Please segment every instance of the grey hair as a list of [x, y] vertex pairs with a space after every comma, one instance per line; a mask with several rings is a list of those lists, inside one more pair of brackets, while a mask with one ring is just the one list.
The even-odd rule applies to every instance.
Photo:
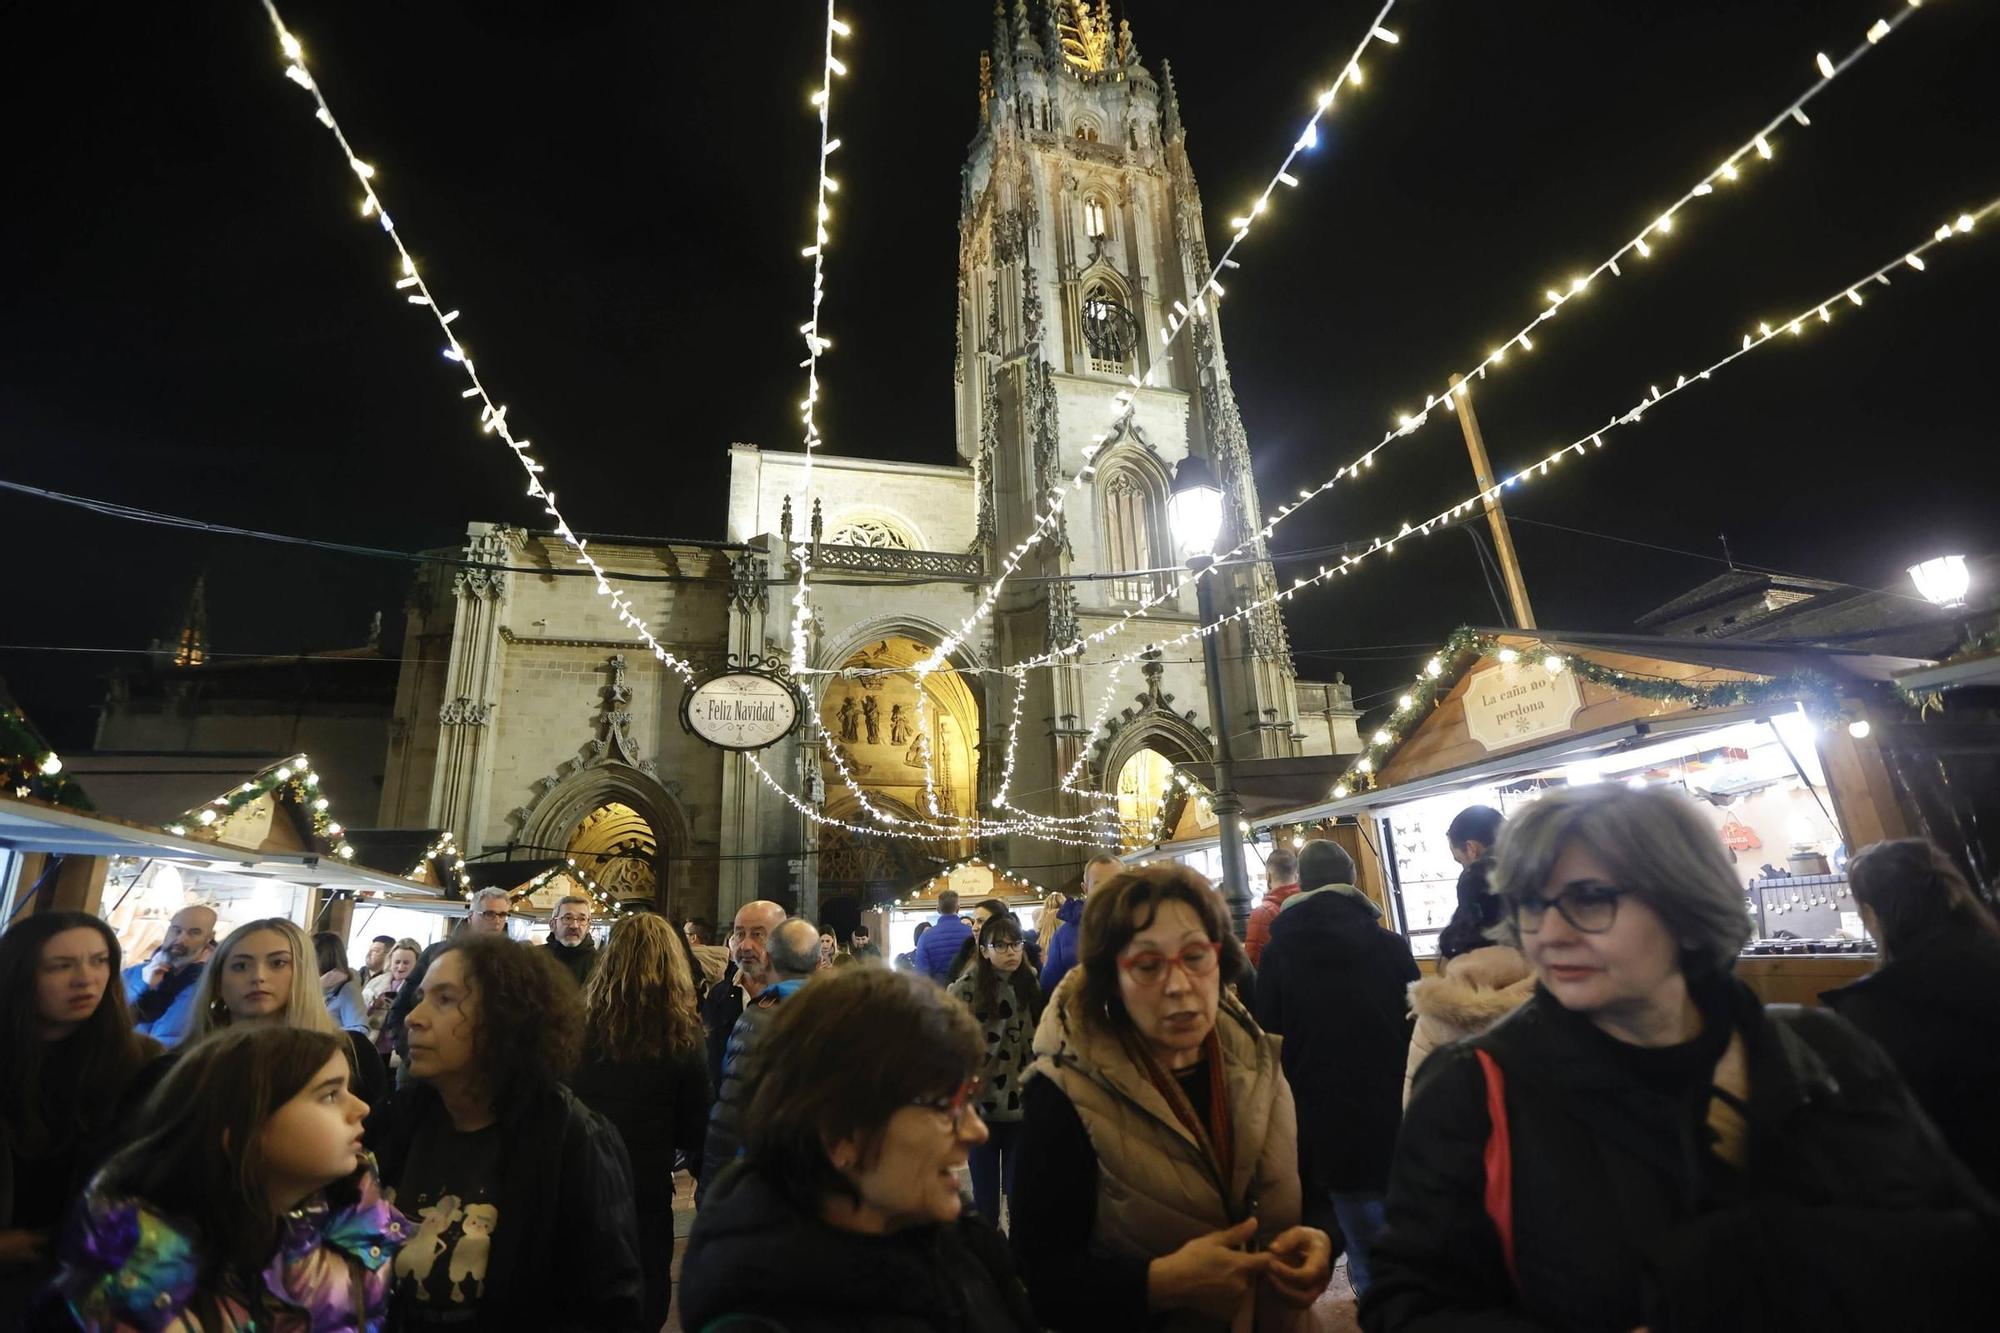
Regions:
[[767, 949], [772, 968], [778, 975], [803, 976], [818, 970], [820, 960], [820, 931], [818, 926], [803, 917], [793, 916], [781, 923], [770, 935]]
[[569, 894], [558, 900], [551, 910], [551, 919], [560, 914], [563, 908], [573, 903], [581, 904], [588, 908], [593, 906], [592, 899], [580, 894]]
[[[1495, 892], [1510, 909], [1527, 898], [1541, 896], [1560, 856], [1572, 844], [1581, 844], [1611, 870], [1617, 884], [1638, 894], [1661, 918], [1680, 945], [1683, 971], [1695, 977], [1731, 970], [1752, 932], [1744, 890], [1725, 854], [1718, 834], [1687, 797], [1666, 787], [1637, 790], [1613, 783], [1568, 788], [1542, 797], [1508, 820], [1500, 836], [1492, 882]], [[1520, 947], [1520, 932], [1511, 909], [1490, 934], [1501, 942]]]
[[468, 901], [468, 916], [476, 914], [484, 902], [496, 898], [508, 900], [511, 909], [512, 895], [508, 890], [500, 887], [486, 887], [475, 892]]

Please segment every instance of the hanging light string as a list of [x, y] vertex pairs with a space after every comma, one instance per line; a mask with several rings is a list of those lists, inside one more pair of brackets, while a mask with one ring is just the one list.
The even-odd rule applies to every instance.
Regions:
[[[812, 260], [812, 280], [809, 319], [799, 327], [806, 346], [806, 358], [799, 364], [806, 372], [806, 395], [800, 405], [803, 428], [803, 463], [800, 476], [801, 504], [809, 507], [815, 451], [821, 440], [815, 413], [820, 393], [818, 362], [831, 345], [821, 332], [821, 309], [824, 297], [825, 260], [830, 241], [829, 223], [833, 220], [830, 196], [840, 188], [829, 173], [830, 157], [840, 146], [840, 140], [831, 136], [830, 121], [831, 95], [835, 77], [846, 73], [845, 65], [834, 55], [835, 38], [850, 35], [851, 27], [836, 15], [834, 0], [827, 0], [821, 84], [810, 100], [819, 115], [819, 144], [812, 242], [801, 253]], [[798, 585], [793, 598], [791, 669], [796, 677], [808, 667], [807, 632], [811, 617], [809, 595], [811, 540], [809, 528], [789, 550], [798, 567]]]
[[1744, 333], [1739, 348], [1693, 375], [1677, 375], [1672, 386], [1664, 390], [1654, 383], [1633, 407], [1599, 427], [1566, 444], [1417, 524], [1403, 523], [1394, 537], [1379, 537], [1357, 555], [1343, 557], [1337, 566], [1321, 566], [1316, 574], [1296, 579], [1290, 587], [1250, 603], [1218, 619], [1101, 664], [1136, 660], [1143, 652], [1175, 646], [1215, 633], [1231, 621], [1243, 619], [1262, 607], [1281, 605], [1305, 589], [1345, 576], [1372, 556], [1393, 554], [1399, 542], [1432, 535], [1485, 500], [1544, 476], [1572, 453], [1580, 456], [1603, 447], [1604, 437], [1622, 427], [1638, 424], [1655, 405], [1711, 379], [1712, 374], [1780, 337], [1799, 337], [1816, 323], [1831, 323], [1836, 310], [1864, 306], [1863, 290], [1892, 284], [1890, 275], [1904, 268], [1922, 274], [1927, 268], [1926, 254], [1946, 242], [1971, 233], [1979, 223], [2000, 209], [2000, 197], [1939, 225], [1928, 240], [1821, 300], [1801, 307], [1792, 315], [1773, 321], [1760, 321], [1752, 332]]
[[163, 826], [165, 831], [176, 836], [188, 836], [190, 825], [206, 830], [224, 822], [246, 806], [268, 795], [275, 801], [280, 792], [288, 792], [297, 805], [305, 811], [314, 834], [327, 842], [336, 856], [343, 861], [352, 861], [357, 853], [346, 838], [343, 826], [331, 817], [330, 800], [320, 787], [321, 779], [305, 753], [299, 753], [263, 771], [203, 805], [184, 812], [178, 819]]
[[1532, 352], [1536, 331], [1603, 275], [1623, 276], [1622, 262], [1650, 258], [1690, 203], [1739, 178], [1746, 167], [1774, 156], [1773, 140], [1785, 125], [1809, 126], [1804, 107], [1902, 25], [1920, 5], [1908, 4], [1888, 19], [1878, 19], [1854, 48], [1836, 63], [1823, 52], [1815, 57], [1816, 80], [1725, 156], [1721, 162], [1587, 273], [1567, 280], [1566, 289], [1550, 288], [1544, 294], [1548, 304], [1527, 324], [1491, 348], [1486, 357], [1466, 371], [1448, 377], [1427, 395], [1422, 412], [1397, 414], [1397, 424], [1376, 443], [1315, 486], [1301, 489], [1295, 499], [1279, 506], [1265, 524], [1202, 571], [1185, 574], [1161, 592], [1126, 610], [1113, 624], [1015, 663], [1010, 670], [1054, 666], [1125, 632], [1152, 609], [1177, 600], [1181, 592], [1269, 537], [1284, 520], [1341, 482], [1353, 482], [1374, 465], [1375, 454], [1422, 429], [1435, 409], [1454, 410], [1459, 383], [1485, 379], [1488, 371], [1503, 366], [1509, 351]]
[[1142, 376], [1134, 372], [1110, 402], [1110, 419], [1083, 449], [1084, 465], [1069, 486], [1054, 485], [1044, 498], [1047, 502], [1027, 536], [1008, 551], [994, 580], [985, 587], [974, 609], [918, 668], [920, 673], [937, 669], [992, 611], [1007, 581], [1062, 515], [1069, 493], [1087, 485], [1094, 474], [1094, 460], [1118, 422], [1135, 404], [1139, 390], [1149, 387], [1167, 359], [1166, 354], [1181, 331], [1224, 295], [1219, 274], [1241, 266], [1234, 256], [1279, 187], [1295, 188], [1300, 182], [1289, 170], [1299, 154], [1317, 144], [1319, 123], [1333, 111], [1337, 95], [1346, 84], [1361, 84], [1361, 57], [1372, 43], [1395, 45], [1401, 38], [1383, 25], [1397, 0], [1387, 0], [1329, 87], [1317, 96], [1311, 113], [1283, 161], [1244, 215], [1232, 220], [1233, 238], [1189, 304], [1178, 299], [1160, 332], [1162, 345]]
[[468, 351], [451, 327], [461, 314], [457, 309], [445, 310], [438, 301], [387, 210], [374, 181], [376, 169], [359, 157], [306, 64], [302, 44], [287, 28], [273, 0], [262, 0], [286, 61], [285, 76], [313, 98], [318, 121], [330, 132], [362, 189], [361, 216], [375, 219], [400, 256], [401, 272], [395, 286], [406, 293], [406, 301], [431, 313], [445, 341], [443, 356], [458, 365], [468, 382], [460, 397], [478, 402], [481, 431], [496, 436], [512, 453], [528, 480], [527, 496], [542, 502], [544, 512], [553, 518], [555, 534], [575, 553], [575, 563], [591, 571], [595, 591], [609, 600], [619, 619], [658, 660], [692, 681], [693, 668], [660, 644], [625, 593], [611, 584], [607, 574], [559, 510], [555, 495], [543, 482], [544, 465], [530, 453], [531, 441], [515, 437], [508, 423], [508, 408], [495, 400], [477, 374]]

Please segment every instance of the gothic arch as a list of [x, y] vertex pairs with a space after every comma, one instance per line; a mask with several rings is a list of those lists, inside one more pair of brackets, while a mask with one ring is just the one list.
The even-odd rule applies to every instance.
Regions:
[[825, 525], [828, 544], [845, 544], [913, 550], [930, 550], [920, 527], [905, 515], [883, 506], [865, 506], [840, 513]]
[[[595, 812], [613, 803], [629, 807], [648, 823], [657, 841], [656, 861], [663, 872], [684, 856], [690, 843], [689, 820], [678, 798], [678, 783], [662, 781], [636, 767], [614, 760], [576, 768], [551, 784], [546, 778], [544, 792], [536, 801], [516, 812], [522, 818], [517, 843], [524, 859], [545, 859], [568, 847], [577, 828]], [[676, 886], [670, 873], [659, 883], [659, 901], [665, 902], [667, 893]]]

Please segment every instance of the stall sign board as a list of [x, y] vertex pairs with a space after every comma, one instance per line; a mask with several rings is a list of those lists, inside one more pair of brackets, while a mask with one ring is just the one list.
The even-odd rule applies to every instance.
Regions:
[[977, 864], [956, 866], [951, 872], [945, 887], [958, 893], [960, 901], [969, 912], [972, 902], [996, 895], [995, 877], [991, 868]]
[[1565, 671], [1552, 672], [1539, 662], [1519, 661], [1491, 666], [1470, 675], [1462, 700], [1469, 736], [1490, 751], [1566, 732], [1583, 703], [1575, 674]]
[[789, 684], [764, 671], [730, 670], [701, 681], [684, 695], [681, 711], [684, 728], [718, 748], [741, 751], [763, 749], [792, 733], [801, 718], [797, 694]]

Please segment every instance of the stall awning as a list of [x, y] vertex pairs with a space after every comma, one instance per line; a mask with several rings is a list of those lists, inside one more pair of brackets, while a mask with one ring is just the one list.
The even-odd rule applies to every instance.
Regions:
[[1664, 718], [1630, 721], [1582, 735], [1566, 735], [1539, 747], [1511, 752], [1485, 761], [1439, 772], [1412, 782], [1365, 791], [1340, 800], [1326, 800], [1288, 813], [1281, 819], [1266, 819], [1261, 823], [1298, 823], [1359, 813], [1515, 773], [1557, 766], [1591, 756], [1613, 754], [1676, 736], [1722, 728], [1736, 723], [1760, 721], [1790, 710], [1790, 706], [1767, 705], [1702, 711]]
[[194, 868], [359, 894], [367, 892], [441, 896], [439, 890], [333, 858], [313, 854], [241, 851], [218, 843], [193, 840], [102, 815], [88, 815], [30, 800], [0, 800], [0, 848], [19, 852], [167, 860]]
[[[1235, 787], [1246, 821], [1254, 822], [1266, 816], [1288, 811], [1322, 796], [1351, 764], [1354, 755], [1341, 755], [1259, 758], [1235, 761], [1232, 767]], [[1204, 761], [1185, 762], [1178, 766], [1209, 792], [1215, 790], [1214, 763]]]
[[1987, 652], [1979, 655], [1954, 659], [1898, 674], [1896, 684], [1912, 693], [1923, 694], [1947, 689], [1978, 686], [1991, 687], [2000, 686], [2000, 652]]

